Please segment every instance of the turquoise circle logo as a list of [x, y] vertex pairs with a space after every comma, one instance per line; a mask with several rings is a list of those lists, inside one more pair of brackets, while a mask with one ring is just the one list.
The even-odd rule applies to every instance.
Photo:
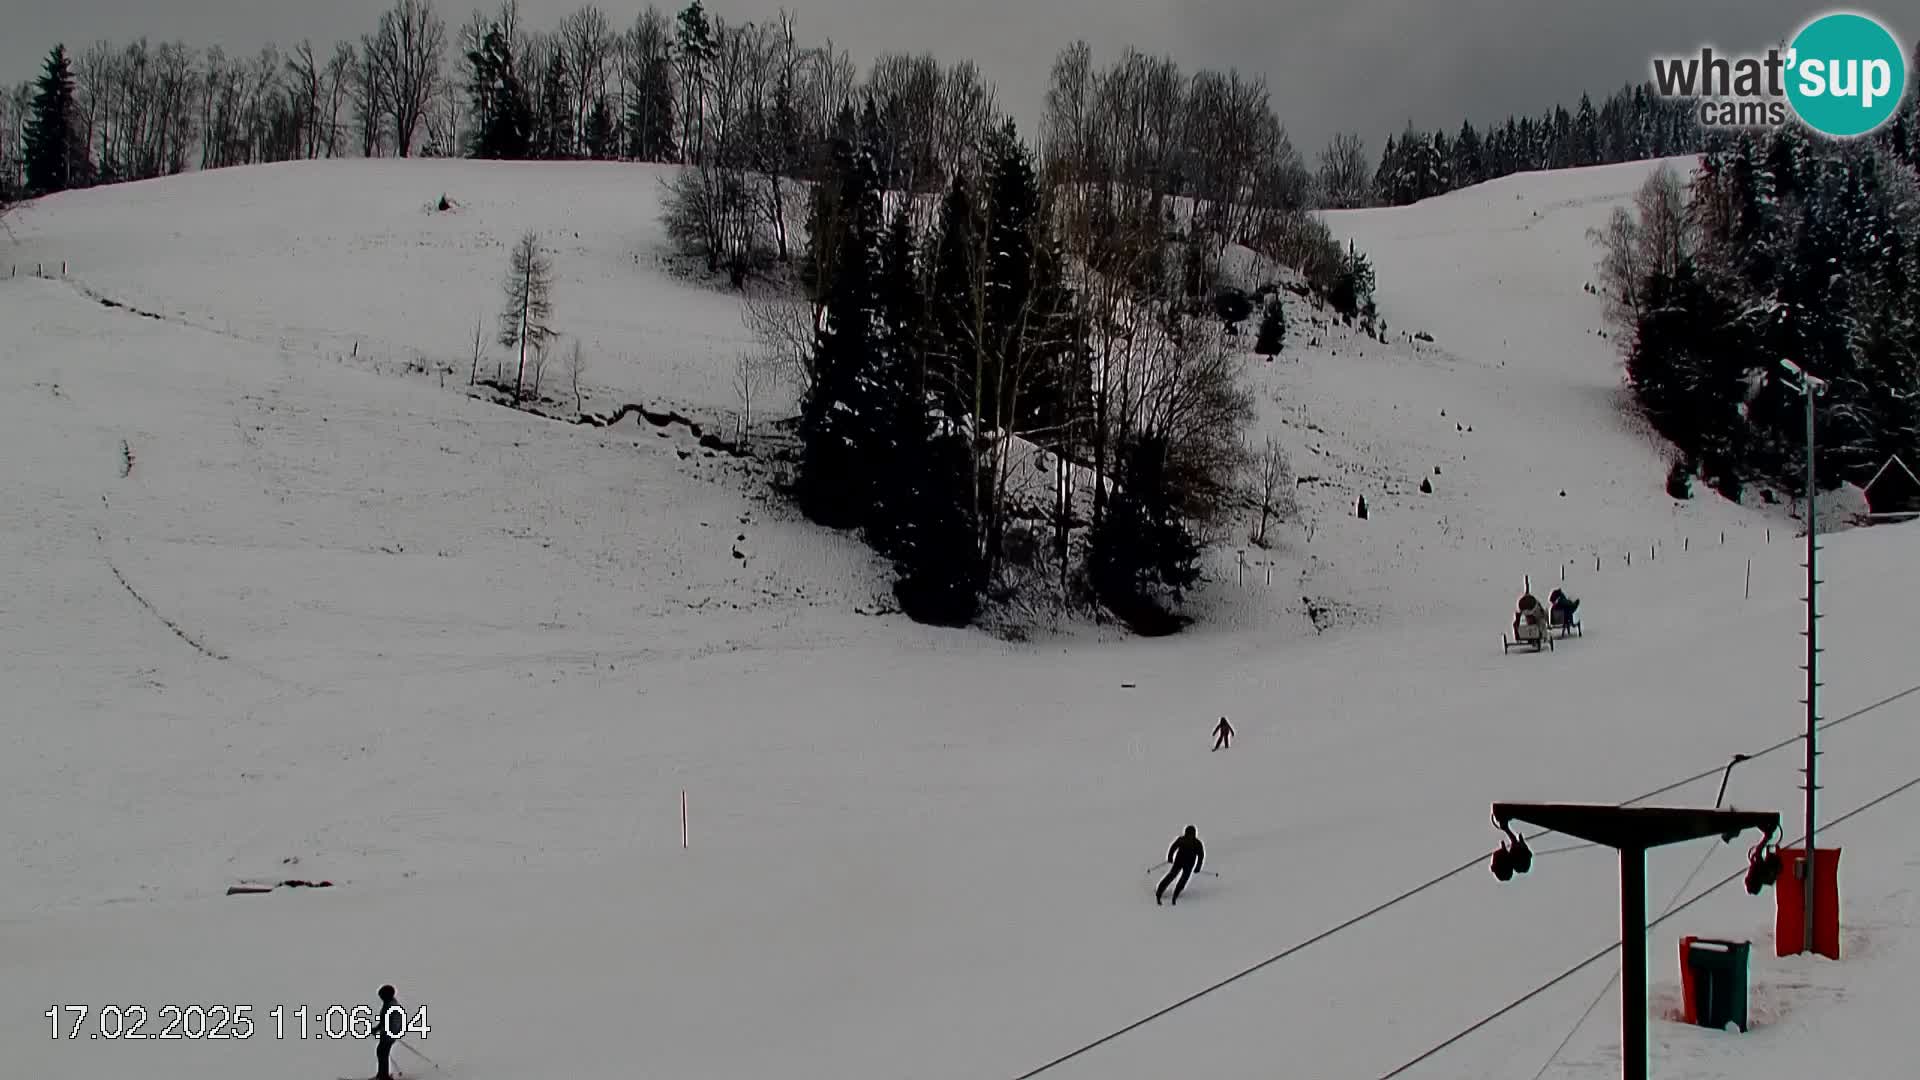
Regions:
[[1907, 74], [1904, 51], [1890, 31], [1866, 15], [1845, 12], [1825, 15], [1811, 21], [1799, 31], [1789, 46], [1787, 98], [1799, 118], [1816, 131], [1835, 137], [1854, 137], [1874, 132], [1894, 114], [1906, 90]]

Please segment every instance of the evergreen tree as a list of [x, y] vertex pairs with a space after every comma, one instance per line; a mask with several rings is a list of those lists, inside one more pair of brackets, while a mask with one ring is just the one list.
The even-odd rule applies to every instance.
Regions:
[[711, 152], [706, 107], [717, 49], [714, 33], [701, 0], [693, 1], [678, 14], [674, 53], [680, 85], [677, 99], [681, 105], [680, 122], [683, 155], [686, 161], [704, 161]]
[[467, 91], [477, 123], [470, 150], [471, 156], [482, 159], [517, 160], [527, 157], [532, 117], [526, 91], [516, 71], [512, 51], [498, 23], [491, 25], [480, 47], [466, 54], [473, 75]]
[[1465, 122], [1453, 144], [1451, 169], [1455, 188], [1461, 188], [1476, 185], [1488, 178], [1487, 169], [1481, 137], [1470, 122]]
[[550, 50], [542, 76], [539, 106], [533, 127], [533, 150], [536, 157], [545, 160], [561, 160], [573, 157], [575, 139], [571, 109], [568, 105], [570, 79], [563, 50], [557, 47]]
[[75, 102], [75, 85], [69, 57], [63, 45], [58, 45], [49, 55], [39, 79], [24, 137], [24, 150], [28, 194], [43, 195], [85, 185], [88, 180], [88, 153]]
[[1368, 258], [1350, 241], [1348, 250], [1342, 257], [1341, 268], [1327, 301], [1339, 313], [1349, 319], [1372, 315], [1374, 308], [1373, 296], [1376, 284], [1375, 273]]
[[883, 340], [876, 260], [881, 230], [880, 190], [871, 153], [840, 142], [834, 149], [840, 201], [848, 226], [841, 232], [815, 348], [815, 381], [802, 410], [801, 508], [815, 521], [833, 527], [850, 528], [867, 524], [874, 502], [874, 470], [880, 465], [879, 428], [885, 403], [882, 388]]
[[604, 95], [596, 99], [588, 116], [584, 139], [585, 150], [589, 158], [602, 161], [614, 159], [619, 145], [619, 136], [608, 101]]
[[984, 272], [977, 254], [982, 244], [977, 234], [976, 211], [971, 184], [964, 170], [954, 175], [941, 204], [928, 310], [927, 356], [935, 377], [934, 391], [941, 396], [943, 413], [953, 418], [971, 416], [975, 411], [973, 371], [985, 362], [977, 356], [988, 336], [985, 329], [984, 282], [976, 282], [976, 275]]
[[1118, 482], [1108, 499], [1107, 510], [1090, 537], [1089, 578], [1099, 598], [1136, 628], [1147, 628], [1165, 616], [1157, 600], [1163, 592], [1177, 598], [1198, 579], [1199, 546], [1168, 494], [1170, 486], [1166, 474], [1168, 448], [1163, 438], [1144, 435], [1122, 448]]
[[1432, 174], [1429, 196], [1443, 194], [1455, 189], [1457, 185], [1453, 176], [1452, 167], [1454, 153], [1452, 144], [1443, 131], [1436, 131], [1432, 138]]
[[1286, 329], [1284, 307], [1279, 297], [1273, 297], [1266, 305], [1258, 332], [1255, 348], [1256, 353], [1263, 356], [1271, 357], [1278, 354], [1283, 346]]
[[1555, 106], [1545, 125], [1545, 144], [1544, 163], [1547, 168], [1561, 169], [1577, 165], [1578, 149], [1574, 135], [1573, 117], [1564, 106]]
[[823, 301], [832, 279], [834, 261], [841, 249], [846, 220], [840, 201], [841, 185], [838, 179], [844, 164], [835, 152], [837, 148], [852, 146], [857, 138], [850, 107], [843, 107], [833, 136], [829, 141], [829, 150], [823, 175], [811, 187], [808, 199], [808, 216], [805, 228], [807, 240], [798, 278], [808, 297], [817, 303]]
[[1745, 375], [1758, 342], [1752, 325], [1739, 319], [1733, 305], [1712, 290], [1690, 264], [1673, 277], [1655, 275], [1645, 286], [1646, 303], [1626, 369], [1637, 399], [1655, 427], [1701, 463], [1709, 483], [1729, 497], [1737, 497], [1747, 449], [1742, 408], [1746, 395]]
[[1383, 148], [1381, 158], [1377, 166], [1373, 184], [1375, 201], [1387, 205], [1399, 205], [1396, 196], [1396, 184], [1400, 169], [1400, 148], [1393, 136], [1389, 136]]
[[1589, 166], [1601, 163], [1599, 119], [1590, 98], [1583, 92], [1573, 121], [1572, 132], [1573, 145], [1571, 163], [1576, 166]]
[[885, 417], [875, 503], [868, 535], [875, 548], [894, 559], [899, 576], [894, 590], [904, 612], [919, 622], [960, 627], [976, 617], [987, 574], [976, 539], [980, 528], [973, 512], [976, 478], [971, 449], [958, 424], [936, 412], [928, 389], [924, 347], [924, 305], [917, 286], [919, 278], [915, 238], [907, 205], [901, 204], [883, 240], [878, 288], [885, 359], [881, 367]]
[[1788, 357], [1829, 384], [1821, 403], [1820, 470], [1824, 486], [1863, 481], [1893, 453], [1910, 452], [1920, 434], [1920, 376], [1916, 263], [1901, 192], [1908, 183], [1886, 146], [1872, 141], [1815, 144], [1800, 130], [1789, 128], [1757, 137], [1742, 135], [1707, 154], [1693, 187], [1700, 266], [1685, 265], [1677, 275], [1652, 274], [1640, 289], [1646, 298], [1627, 365], [1635, 396], [1657, 428], [1700, 464], [1708, 483], [1731, 496], [1750, 478], [1794, 486], [1804, 461], [1804, 400], [1771, 374], [1770, 357]]
[[629, 102], [625, 125], [628, 155], [636, 161], [666, 162], [676, 160], [674, 80], [670, 62], [663, 57], [654, 60], [642, 71], [640, 84]]
[[972, 621], [978, 612], [987, 575], [975, 539], [979, 527], [972, 511], [973, 459], [967, 439], [949, 425], [936, 427], [933, 416], [923, 409], [901, 433], [904, 445], [902, 471], [908, 477], [901, 516], [906, 525], [897, 541], [899, 576], [893, 588], [905, 614], [919, 622], [959, 627]]
[[875, 343], [875, 401], [874, 495], [868, 530], [870, 544], [883, 554], [899, 558], [916, 500], [912, 497], [919, 480], [917, 470], [924, 466], [920, 445], [932, 436], [925, 387], [925, 373], [920, 333], [920, 298], [917, 287], [916, 245], [908, 209], [903, 201], [879, 245], [875, 290], [878, 336]]

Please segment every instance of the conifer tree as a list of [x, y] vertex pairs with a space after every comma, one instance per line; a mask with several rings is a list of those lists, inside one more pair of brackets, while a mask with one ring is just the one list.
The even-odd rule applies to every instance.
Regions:
[[498, 23], [491, 25], [480, 47], [467, 53], [472, 80], [467, 90], [477, 122], [470, 153], [477, 159], [518, 160], [527, 156], [530, 138], [531, 116], [526, 90], [516, 70], [512, 51]]
[[625, 124], [628, 156], [639, 162], [668, 162], [676, 159], [674, 80], [670, 62], [664, 56], [651, 60], [641, 74], [640, 84], [629, 100]]
[[1164, 439], [1143, 435], [1122, 449], [1120, 476], [1105, 513], [1090, 537], [1089, 576], [1097, 594], [1107, 605], [1138, 628], [1163, 615], [1156, 599], [1163, 593], [1177, 597], [1198, 580], [1199, 547], [1168, 494], [1169, 486], [1165, 474], [1168, 449]]
[[1259, 355], [1270, 357], [1277, 355], [1283, 348], [1286, 324], [1283, 304], [1277, 296], [1268, 301], [1263, 313], [1254, 351]]
[[87, 152], [75, 102], [75, 84], [69, 57], [64, 45], [58, 45], [48, 56], [42, 74], [38, 80], [24, 139], [28, 193], [44, 195], [83, 185], [88, 181]]
[[875, 261], [881, 232], [881, 199], [871, 153], [841, 141], [833, 148], [839, 203], [846, 215], [847, 227], [840, 233], [815, 348], [815, 381], [802, 412], [801, 507], [814, 521], [833, 527], [850, 528], [866, 524], [874, 501], [873, 476], [881, 402], [879, 366], [883, 341]]
[[610, 160], [616, 156], [619, 138], [612, 111], [606, 96], [599, 96], [595, 101], [588, 115], [583, 140], [584, 149], [589, 159], [601, 161]]
[[557, 47], [550, 50], [542, 76], [538, 113], [534, 121], [534, 156], [544, 160], [560, 160], [572, 157], [574, 150], [574, 133], [569, 91], [570, 79], [563, 50]]

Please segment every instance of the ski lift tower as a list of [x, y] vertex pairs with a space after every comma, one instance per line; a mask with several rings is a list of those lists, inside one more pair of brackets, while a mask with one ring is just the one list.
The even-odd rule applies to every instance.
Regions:
[[[1648, 1080], [1647, 956], [1645, 942], [1647, 928], [1645, 859], [1648, 849], [1717, 835], [1729, 840], [1751, 827], [1770, 837], [1779, 829], [1779, 813], [1666, 807], [1631, 807], [1559, 803], [1493, 803], [1493, 823], [1512, 836], [1511, 822], [1519, 821], [1619, 850], [1621, 871], [1622, 1027], [1622, 1080]], [[1516, 868], [1523, 873], [1531, 858], [1530, 852]]]

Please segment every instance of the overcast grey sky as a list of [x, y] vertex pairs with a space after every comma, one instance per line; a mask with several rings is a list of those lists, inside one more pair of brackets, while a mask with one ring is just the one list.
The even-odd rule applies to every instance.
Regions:
[[[1358, 130], [1375, 156], [1383, 139], [1410, 121], [1426, 129], [1531, 112], [1647, 77], [1651, 54], [1694, 51], [1704, 43], [1737, 50], [1764, 48], [1828, 6], [1782, 0], [1612, 0], [1604, 4], [1566, 0], [788, 0], [804, 43], [830, 38], [863, 65], [879, 52], [929, 50], [946, 61], [972, 57], [999, 88], [1002, 102], [1026, 125], [1036, 120], [1049, 62], [1061, 47], [1078, 37], [1088, 40], [1102, 64], [1128, 46], [1172, 56], [1186, 68], [1231, 66], [1267, 77], [1281, 116], [1297, 145], [1310, 156], [1334, 131]], [[101, 37], [120, 43], [141, 36], [250, 51], [270, 41], [284, 46], [310, 36], [317, 44], [367, 32], [391, 0], [0, 0], [0, 78], [12, 84], [33, 75], [48, 48], [60, 40], [76, 51]], [[709, 12], [732, 21], [770, 17], [782, 0], [706, 0]], [[547, 28], [582, 0], [520, 0], [526, 23]], [[1881, 16], [1910, 48], [1915, 19], [1891, 20], [1906, 3], [1855, 8]], [[497, 1], [435, 0], [451, 26]], [[605, 0], [598, 6], [625, 25], [645, 6], [643, 0]], [[658, 4], [671, 13], [684, 0]]]

